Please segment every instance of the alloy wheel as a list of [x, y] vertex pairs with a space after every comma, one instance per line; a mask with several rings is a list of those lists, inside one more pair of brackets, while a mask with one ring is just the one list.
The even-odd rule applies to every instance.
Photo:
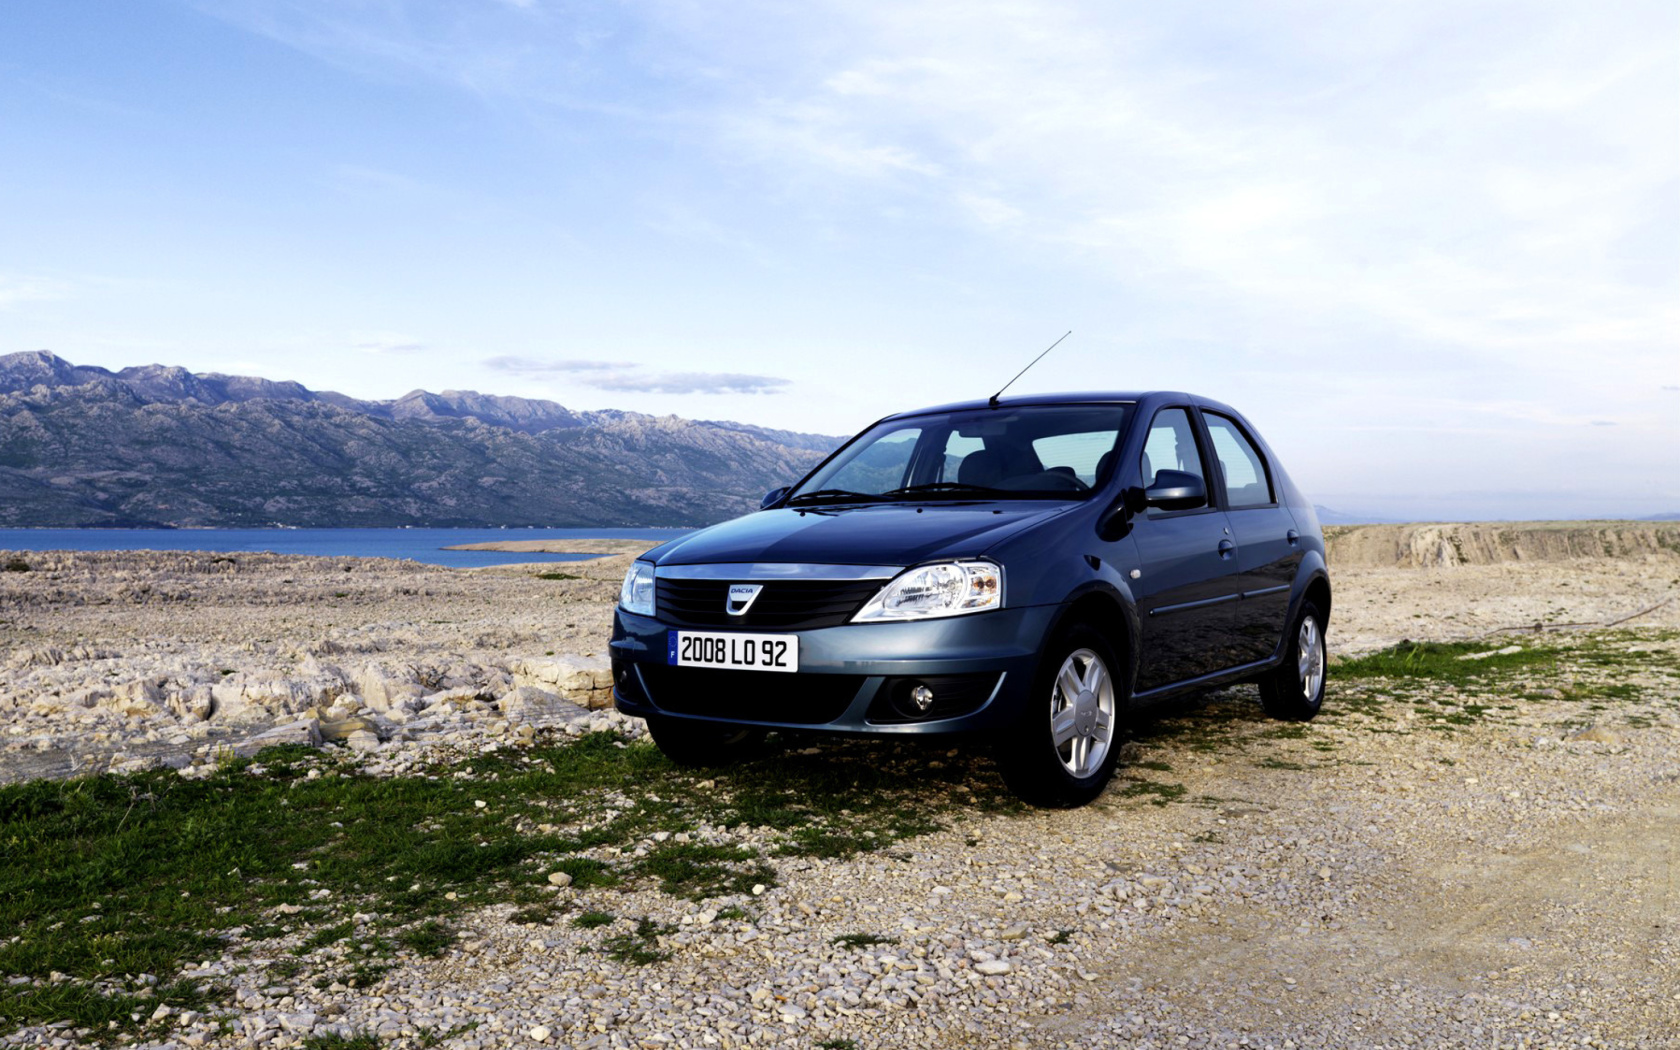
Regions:
[[1297, 656], [1298, 677], [1301, 682], [1304, 698], [1310, 702], [1316, 698], [1324, 680], [1325, 656], [1323, 638], [1316, 621], [1311, 615], [1303, 619], [1298, 637]]
[[1080, 648], [1067, 655], [1055, 678], [1051, 700], [1051, 728], [1053, 745], [1065, 770], [1076, 777], [1085, 777], [1102, 767], [1112, 741], [1115, 713], [1113, 678], [1100, 656], [1090, 649]]

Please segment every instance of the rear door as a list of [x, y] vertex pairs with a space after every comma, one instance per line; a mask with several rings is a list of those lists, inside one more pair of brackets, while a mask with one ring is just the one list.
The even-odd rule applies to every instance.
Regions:
[[1201, 410], [1220, 481], [1220, 499], [1238, 548], [1236, 581], [1241, 597], [1232, 629], [1244, 663], [1266, 659], [1276, 650], [1285, 628], [1294, 577], [1303, 556], [1296, 525], [1287, 508], [1278, 503], [1276, 478], [1259, 447], [1239, 420], [1210, 410]]
[[[1222, 510], [1211, 504], [1185, 511], [1146, 510], [1135, 519], [1132, 534], [1140, 554], [1141, 574], [1135, 583], [1142, 633], [1136, 691], [1142, 692], [1217, 671], [1242, 662], [1233, 652], [1234, 609], [1237, 602], [1238, 549]], [[1161, 408], [1151, 420], [1140, 465], [1143, 486], [1147, 489], [1160, 469], [1183, 470], [1203, 477], [1211, 497], [1217, 484], [1201, 434], [1188, 406]]]

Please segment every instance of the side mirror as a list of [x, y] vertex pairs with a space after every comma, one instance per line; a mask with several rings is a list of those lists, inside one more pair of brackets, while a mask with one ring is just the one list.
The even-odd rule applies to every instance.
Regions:
[[1207, 490], [1202, 478], [1192, 473], [1173, 470], [1162, 470], [1157, 472], [1153, 484], [1143, 492], [1147, 506], [1168, 510], [1187, 510], [1197, 508], [1207, 504]]
[[780, 503], [789, 492], [790, 486], [783, 486], [770, 490], [761, 501], [761, 510], [769, 509]]

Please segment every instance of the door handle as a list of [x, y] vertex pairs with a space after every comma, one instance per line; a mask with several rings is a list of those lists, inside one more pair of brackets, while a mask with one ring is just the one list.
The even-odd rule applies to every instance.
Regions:
[[1221, 558], [1227, 558], [1231, 557], [1236, 548], [1232, 540], [1228, 539], [1222, 539], [1218, 545], [1218, 551]]
[[1300, 536], [1298, 531], [1294, 529], [1290, 529], [1286, 533], [1287, 542], [1292, 546], [1297, 546], [1299, 542]]

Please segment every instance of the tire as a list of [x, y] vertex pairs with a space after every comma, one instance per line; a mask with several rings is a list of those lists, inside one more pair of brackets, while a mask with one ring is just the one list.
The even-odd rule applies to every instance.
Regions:
[[753, 757], [760, 753], [767, 735], [767, 730], [732, 725], [648, 715], [646, 721], [649, 732], [655, 744], [668, 759], [681, 766], [701, 767], [726, 765]]
[[1286, 637], [1286, 648], [1280, 665], [1260, 678], [1259, 687], [1263, 707], [1270, 717], [1290, 721], [1307, 721], [1317, 715], [1323, 702], [1327, 676], [1324, 617], [1312, 602], [1304, 601]]
[[1125, 687], [1115, 672], [1119, 665], [1112, 647], [1101, 633], [1086, 625], [1076, 624], [1059, 635], [1043, 654], [1020, 719], [996, 741], [994, 751], [1006, 783], [1017, 796], [1030, 805], [1047, 808], [1072, 808], [1082, 806], [1099, 797], [1113, 775], [1120, 749], [1119, 728], [1125, 701]]

